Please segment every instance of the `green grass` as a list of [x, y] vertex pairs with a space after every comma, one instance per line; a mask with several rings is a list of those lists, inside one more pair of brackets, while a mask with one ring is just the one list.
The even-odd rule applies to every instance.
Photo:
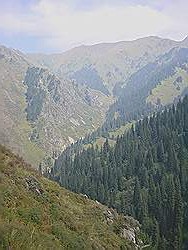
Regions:
[[26, 90], [25, 85], [21, 82], [24, 78], [25, 72], [27, 69], [28, 65], [25, 61], [19, 60], [13, 63], [9, 63], [9, 60], [3, 59], [0, 63], [0, 82], [2, 90], [0, 94], [0, 104], [2, 107], [1, 118], [2, 122], [0, 126], [0, 134], [3, 134], [0, 139], [7, 147], [11, 148], [14, 152], [18, 153], [25, 158], [26, 161], [30, 163], [35, 167], [41, 162], [44, 156], [43, 150], [29, 140], [29, 134], [31, 133], [32, 129], [26, 119], [26, 114], [25, 110], [27, 106], [25, 95]]
[[113, 131], [109, 132], [110, 136], [110, 137], [114, 137], [115, 139], [119, 134], [119, 136], [123, 134], [130, 129], [133, 124], [136, 122], [134, 121], [130, 122], [129, 121], [126, 125], [122, 126], [119, 128]]
[[[92, 146], [93, 144], [94, 147], [98, 146], [99, 148], [103, 146], [103, 145], [106, 140], [106, 138], [102, 137], [98, 137], [100, 138], [96, 138], [96, 139], [93, 143], [85, 144], [84, 147], [86, 149]], [[110, 145], [110, 146], [114, 146], [115, 144], [115, 140], [108, 139], [108, 141]]]
[[16, 130], [15, 133], [16, 140], [15, 143], [17, 142], [17, 144], [22, 152], [22, 154], [25, 160], [27, 161], [35, 167], [37, 167], [39, 164], [43, 159], [45, 155], [45, 152], [35, 143], [30, 141], [29, 139], [29, 135], [32, 131], [32, 129], [29, 124], [26, 120], [22, 120]]
[[[161, 104], [165, 105], [169, 104], [173, 102], [174, 98], [181, 94], [186, 87], [188, 87], [188, 74], [185, 70], [179, 69], [177, 69], [176, 73], [172, 76], [158, 84], [152, 91], [152, 94], [149, 95], [146, 100], [148, 103], [157, 104], [157, 100], [160, 99]], [[183, 77], [182, 78], [182, 82], [174, 84], [174, 83], [179, 76]]]
[[[109, 137], [108, 139], [109, 145], [113, 147], [115, 145], [117, 136], [119, 135], [119, 136], [123, 135], [126, 131], [128, 131], [135, 122], [136, 121], [133, 121], [126, 124], [127, 125], [121, 126], [121, 127], [110, 132], [109, 133]], [[103, 145], [106, 140], [106, 138], [101, 136], [101, 137], [96, 138], [92, 143], [86, 144], [84, 146], [85, 150], [86, 149], [92, 146], [93, 145], [94, 147], [98, 146], [99, 148], [103, 146]]]
[[15, 156], [9, 151], [7, 151], [4, 147], [0, 146], [0, 249], [28, 250], [31, 249], [88, 249], [134, 249], [131, 243], [120, 237], [119, 232], [125, 224], [125, 219], [114, 211], [114, 219], [113, 223], [108, 224], [104, 212], [108, 210], [106, 207], [82, 196], [71, 192], [61, 187], [57, 184], [39, 175], [36, 171], [32, 170], [24, 163], [22, 159]]

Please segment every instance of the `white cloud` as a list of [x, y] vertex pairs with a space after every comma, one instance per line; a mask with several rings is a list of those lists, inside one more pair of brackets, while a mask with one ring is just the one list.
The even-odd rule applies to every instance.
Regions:
[[4, 30], [4, 32], [9, 32], [18, 34], [34, 36], [43, 42], [44, 46], [63, 50], [75, 46], [82, 44], [91, 44], [101, 42], [111, 42], [121, 40], [129, 40], [150, 35], [172, 35], [174, 31], [179, 31], [177, 37], [172, 37], [178, 39], [185, 35], [186, 27], [185, 16], [179, 19], [177, 15], [174, 19], [173, 17], [174, 13], [173, 7], [169, 12], [156, 10], [148, 6], [142, 6], [138, 5], [130, 6], [123, 5], [113, 6], [104, 5], [99, 8], [96, 8], [88, 10], [77, 10], [59, 0], [42, 0], [34, 4], [26, 13], [14, 12], [10, 13], [0, 13], [0, 30]]

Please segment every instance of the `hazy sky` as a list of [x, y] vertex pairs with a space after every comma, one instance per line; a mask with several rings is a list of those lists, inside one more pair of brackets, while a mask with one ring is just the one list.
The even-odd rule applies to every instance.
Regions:
[[146, 36], [155, 35], [177, 40], [181, 40], [188, 35], [188, 0], [95, 0], [0, 0], [0, 43], [12, 47], [20, 49], [25, 52], [52, 52], [63, 51], [82, 44], [92, 44], [102, 42], [113, 42], [123, 40], [130, 40]]

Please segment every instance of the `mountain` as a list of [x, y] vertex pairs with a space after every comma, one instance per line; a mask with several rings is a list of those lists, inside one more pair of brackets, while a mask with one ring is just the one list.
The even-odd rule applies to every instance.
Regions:
[[0, 146], [0, 249], [13, 249], [17, 250], [32, 249], [108, 249], [139, 249], [143, 244], [140, 238], [140, 234], [139, 223], [131, 217], [117, 214], [115, 210], [108, 208], [97, 201], [88, 200], [87, 196], [75, 194], [61, 187], [57, 184], [43, 177], [38, 173], [30, 168], [22, 159], [14, 155], [4, 147]]
[[93, 88], [99, 88], [96, 84], [96, 80], [100, 83], [100, 89], [105, 93], [108, 91], [112, 93], [114, 86], [118, 83], [122, 83], [130, 77], [135, 72], [150, 62], [153, 62], [157, 57], [175, 47], [187, 47], [188, 43], [186, 39], [180, 42], [152, 36], [154, 37], [147, 37], [131, 41], [125, 41], [114, 43], [106, 43], [89, 46], [81, 46], [70, 50], [61, 54], [44, 55], [42, 54], [29, 54], [28, 58], [32, 61], [50, 69], [51, 70], [60, 77], [62, 76], [76, 81], [81, 84], [85, 84]]
[[57, 181], [63, 186], [75, 192], [81, 192], [86, 194], [93, 199], [97, 199], [104, 204], [117, 209], [121, 213], [132, 215], [142, 224], [142, 228], [146, 235], [147, 242], [152, 249], [187, 249], [188, 227], [188, 198], [187, 194], [188, 180], [188, 95], [179, 100], [176, 105], [172, 105], [168, 108], [140, 120], [133, 125], [122, 135], [117, 137], [115, 144], [111, 147], [108, 138], [100, 148], [92, 146], [85, 149], [75, 151], [74, 157], [72, 157], [71, 149], [66, 151], [56, 160], [53, 168], [49, 175], [52, 179]]
[[60, 79], [46, 69], [32, 67], [27, 70], [24, 81], [26, 87], [26, 99], [27, 105], [26, 109], [27, 119], [32, 125], [33, 131], [29, 139], [39, 144], [48, 152], [57, 150], [61, 151], [68, 145], [80, 137], [84, 136], [85, 133], [97, 128], [101, 125], [109, 105], [114, 100], [98, 91], [83, 87], [79, 87], [71, 81]]
[[60, 79], [52, 73], [45, 69], [37, 67], [29, 62], [25, 55], [19, 51], [0, 46], [0, 80], [1, 90], [0, 102], [1, 106], [0, 137], [0, 142], [10, 148], [15, 152], [20, 154], [29, 162], [36, 167], [46, 155], [51, 155], [55, 152], [62, 151], [65, 146], [73, 142], [84, 135], [88, 132], [95, 129], [101, 125], [109, 105], [113, 102], [113, 98], [105, 95], [99, 91], [84, 86], [80, 86], [69, 80]]
[[174, 48], [165, 54], [160, 56], [153, 62], [148, 64], [133, 74], [125, 82], [114, 89], [116, 93], [116, 101], [110, 107], [107, 113], [105, 121], [103, 125], [91, 134], [80, 140], [79, 139], [75, 145], [72, 145], [71, 151], [75, 154], [74, 150], [77, 150], [78, 144], [80, 148], [86, 148], [90, 145], [99, 146], [108, 138], [111, 145], [113, 146], [118, 135], [122, 135], [133, 124], [139, 119], [143, 119], [144, 117], [164, 108], [164, 107], [176, 102], [188, 92], [188, 48]]
[[174, 102], [178, 97], [186, 93], [188, 88], [188, 48], [174, 48], [167, 53], [159, 57], [153, 62], [148, 64], [133, 74], [131, 76], [123, 85], [116, 89], [117, 95], [119, 96], [117, 100], [110, 108], [107, 115], [105, 127], [109, 128], [115, 128], [129, 121], [139, 119], [143, 116], [163, 107], [164, 106]]
[[[35, 167], [39, 166], [40, 174], [30, 168], [23, 159], [14, 155], [0, 145], [0, 248], [7, 249], [38, 249], [138, 249], [142, 248], [172, 250], [186, 249], [188, 234], [188, 198], [187, 194], [188, 180], [188, 96], [188, 38], [180, 42], [154, 37], [148, 37], [132, 41], [78, 47], [61, 54], [45, 55], [26, 55], [19, 51], [0, 46], [0, 84], [1, 88], [0, 99], [0, 143], [12, 149]], [[42, 173], [66, 188], [79, 194], [75, 194], [44, 178]], [[133, 217], [141, 223], [143, 230], [140, 234], [140, 225]]]
[[[177, 72], [173, 69], [173, 76], [168, 69], [174, 58], [181, 56], [177, 53], [188, 46], [186, 38], [180, 42], [154, 37], [148, 37], [133, 41], [108, 44], [99, 44], [91, 46], [81, 46], [61, 54], [43, 55], [26, 55], [19, 51], [0, 46], [0, 82], [2, 90], [0, 96], [1, 111], [0, 132], [0, 142], [21, 155], [34, 166], [38, 166], [41, 161], [46, 165], [50, 166], [59, 153], [74, 142], [102, 126], [102, 132], [118, 128], [133, 119], [139, 119], [142, 115], [159, 108], [159, 106], [171, 103], [186, 90], [186, 82], [187, 72], [182, 65], [174, 64]], [[158, 77], [162, 73], [163, 78]]]

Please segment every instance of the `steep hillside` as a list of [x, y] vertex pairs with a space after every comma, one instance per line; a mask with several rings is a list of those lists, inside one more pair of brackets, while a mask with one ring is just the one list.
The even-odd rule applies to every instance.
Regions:
[[61, 54], [45, 55], [40, 54], [28, 55], [31, 60], [40, 64], [41, 65], [49, 68], [60, 76], [67, 77], [71, 79], [75, 79], [78, 83], [84, 83], [98, 89], [99, 85], [97, 87], [95, 81], [97, 78], [100, 83], [100, 89], [105, 93], [107, 88], [111, 93], [116, 83], [123, 83], [133, 73], [137, 71], [148, 63], [154, 61], [158, 56], [167, 52], [171, 49], [178, 46], [187, 47], [188, 43], [186, 39], [181, 42], [174, 41], [157, 37], [147, 37], [136, 40], [126, 42], [121, 42], [109, 44], [99, 44], [91, 46], [81, 46]]
[[176, 100], [179, 96], [185, 94], [188, 86], [187, 76], [188, 76], [188, 48], [176, 48], [171, 50], [167, 53], [161, 56], [154, 62], [148, 64], [139, 70], [135, 73], [121, 86], [117, 90], [119, 97], [115, 103], [111, 106], [108, 112], [104, 126], [105, 128], [109, 129], [118, 127], [126, 122], [139, 119], [153, 111], [160, 108], [164, 105], [169, 104]]
[[118, 135], [120, 135], [136, 121], [156, 111], [160, 110], [169, 105], [178, 101], [180, 97], [188, 93], [188, 48], [175, 48], [167, 53], [159, 57], [152, 63], [150, 63], [145, 66], [132, 75], [129, 79], [115, 89], [117, 95], [116, 102], [110, 106], [103, 126], [96, 131], [79, 141], [74, 145], [72, 147], [73, 153], [79, 144], [81, 150], [84, 146], [86, 148], [91, 144], [101, 146], [101, 143], [105, 141], [108, 136], [109, 144], [113, 145]]
[[90, 200], [82, 195], [77, 195], [60, 187], [59, 185], [42, 177], [36, 172], [31, 170], [23, 161], [0, 145], [0, 249], [12, 249], [16, 250], [33, 249], [78, 249], [82, 250], [97, 249], [137, 249], [141, 244], [139, 237], [139, 223], [130, 217], [126, 217], [117, 214], [117, 212], [102, 205], [99, 202]]
[[116, 90], [117, 95], [116, 102], [110, 106], [104, 124], [95, 131], [79, 140], [67, 150], [73, 155], [84, 148], [88, 148], [88, 146], [101, 146], [107, 138], [110, 145], [114, 145], [115, 142], [118, 135], [122, 135], [136, 121], [145, 117], [173, 103], [177, 103], [180, 97], [184, 96], [188, 91], [188, 48], [175, 48], [167, 53], [159, 57], [152, 63], [150, 63], [145, 66], [132, 75], [123, 85], [117, 87]]
[[86, 194], [90, 197], [115, 208], [122, 213], [132, 215], [139, 220], [150, 244], [150, 249], [165, 249], [174, 250], [187, 249], [188, 243], [188, 95], [178, 101], [177, 106], [173, 105], [167, 109], [144, 118], [136, 123], [126, 132], [117, 138], [115, 145], [110, 146], [108, 138], [101, 147], [90, 147], [81, 151], [78, 150], [72, 158], [71, 151], [66, 151], [57, 159], [49, 176], [53, 179], [57, 181], [63, 186], [75, 192], [81, 192]]
[[25, 98], [26, 89], [23, 83], [26, 71], [29, 65], [24, 56], [21, 52], [1, 46], [0, 49], [0, 88], [1, 86], [0, 97], [0, 142], [5, 145], [21, 155], [27, 160], [33, 164], [38, 164], [41, 160], [44, 154], [41, 149], [31, 142], [30, 142], [28, 134], [32, 131], [32, 129], [26, 119], [26, 115], [25, 110], [27, 104]]
[[113, 102], [113, 98], [107, 96], [98, 91], [84, 86], [80, 86], [69, 80], [60, 79], [45, 69], [34, 67], [27, 60], [25, 55], [19, 51], [0, 46], [0, 84], [1, 88], [0, 99], [0, 113], [1, 117], [0, 126], [0, 142], [10, 148], [15, 152], [20, 154], [29, 162], [36, 167], [46, 154], [52, 155], [55, 152], [61, 150], [67, 145], [74, 142], [78, 138], [95, 129], [103, 123], [106, 112], [109, 106]]

